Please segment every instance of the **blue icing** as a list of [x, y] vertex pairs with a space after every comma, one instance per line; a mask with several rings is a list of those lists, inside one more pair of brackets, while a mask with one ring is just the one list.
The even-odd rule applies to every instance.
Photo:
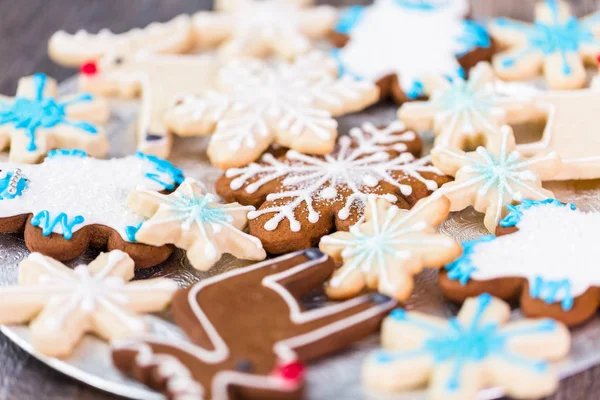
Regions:
[[424, 92], [424, 86], [422, 82], [417, 80], [413, 82], [411, 87], [409, 89], [405, 89], [405, 93], [409, 99], [416, 99], [420, 97]]
[[464, 31], [462, 35], [458, 38], [458, 42], [462, 44], [463, 48], [456, 56], [461, 57], [477, 48], [491, 48], [491, 39], [486, 29], [481, 25], [473, 21], [466, 20], [462, 22]]
[[9, 200], [21, 196], [23, 192], [26, 188], [28, 184], [27, 179], [21, 174], [20, 170], [17, 169], [9, 172], [8, 171], [4, 177], [0, 178], [0, 200]]
[[52, 219], [48, 210], [42, 210], [31, 219], [31, 225], [42, 228], [42, 234], [45, 236], [49, 236], [53, 231], [56, 225], [61, 225], [64, 238], [68, 240], [72, 238], [73, 231], [73, 227], [84, 222], [84, 217], [79, 215], [74, 217], [69, 221], [68, 215], [62, 212]]
[[500, 221], [499, 225], [502, 227], [513, 227], [517, 225], [520, 221], [523, 215], [523, 211], [536, 207], [543, 205], [551, 205], [557, 207], [568, 207], [572, 210], [576, 209], [576, 205], [569, 203], [570, 204], [565, 204], [555, 199], [550, 198], [543, 200], [534, 200], [524, 199], [521, 204], [516, 205], [506, 205], [509, 213], [505, 218]]
[[568, 279], [554, 280], [546, 280], [540, 276], [536, 276], [534, 280], [530, 285], [530, 294], [532, 298], [540, 299], [549, 304], [556, 302], [562, 296], [561, 306], [563, 310], [568, 311], [573, 307], [574, 299], [571, 292], [571, 284]]
[[334, 28], [335, 31], [339, 33], [348, 35], [357, 24], [360, 20], [366, 10], [366, 6], [355, 5], [357, 6], [352, 6], [346, 9], [342, 12], [338, 21]]
[[130, 242], [135, 242], [136, 240], [136, 235], [142, 225], [142, 223], [138, 223], [140, 224], [126, 226], [125, 231], [127, 237]]
[[479, 363], [492, 356], [500, 358], [540, 373], [545, 372], [548, 367], [547, 361], [530, 359], [515, 353], [507, 346], [509, 338], [514, 337], [554, 331], [557, 326], [555, 321], [548, 319], [539, 320], [534, 325], [521, 328], [503, 329], [494, 322], [484, 322], [483, 319], [486, 311], [491, 304], [492, 298], [489, 294], [482, 294], [477, 299], [477, 308], [471, 321], [463, 323], [456, 318], [451, 318], [445, 328], [425, 320], [414, 318], [403, 310], [396, 310], [390, 314], [390, 318], [400, 322], [409, 324], [425, 331], [426, 338], [419, 349], [403, 351], [393, 351], [381, 350], [375, 353], [374, 360], [383, 364], [430, 354], [433, 358], [435, 363], [451, 363], [452, 367], [451, 373], [446, 384], [446, 389], [451, 392], [457, 390], [460, 386], [460, 377], [466, 364]]
[[97, 130], [95, 126], [86, 122], [78, 121], [71, 121], [67, 119], [67, 108], [74, 104], [91, 101], [94, 98], [89, 94], [82, 94], [68, 101], [60, 102], [53, 98], [44, 97], [43, 93], [47, 82], [47, 78], [44, 74], [38, 73], [33, 76], [33, 82], [35, 91], [35, 95], [33, 99], [22, 97], [15, 97], [13, 104], [0, 103], [0, 125], [12, 124], [17, 129], [23, 129], [29, 141], [26, 148], [29, 152], [37, 150], [36, 139], [36, 131], [39, 129], [47, 129], [52, 128], [58, 125], [67, 125], [75, 127], [90, 134], [96, 134]]
[[445, 266], [449, 280], [458, 280], [461, 285], [466, 285], [472, 275], [477, 269], [477, 267], [473, 265], [471, 257], [475, 250], [475, 249], [480, 243], [484, 243], [492, 241], [496, 239], [494, 235], [488, 235], [477, 239], [466, 242], [462, 244], [463, 249], [463, 253], [461, 257], [449, 264]]
[[[167, 190], [172, 190], [184, 181], [184, 176], [181, 170], [168, 161], [158, 157], [140, 152], [136, 152], [136, 156], [147, 161], [151, 162], [154, 166], [156, 172], [148, 172], [145, 174], [147, 178], [156, 182], [163, 186]], [[166, 181], [162, 179], [162, 175], [167, 175], [172, 182]]]
[[86, 157], [88, 156], [87, 152], [84, 151], [79, 149], [53, 149], [55, 150], [50, 150], [47, 155], [46, 158], [53, 158], [62, 156], [69, 157]]
[[452, 0], [395, 0], [396, 4], [401, 7], [414, 10], [425, 11], [434, 11], [439, 9], [444, 8], [449, 5]]

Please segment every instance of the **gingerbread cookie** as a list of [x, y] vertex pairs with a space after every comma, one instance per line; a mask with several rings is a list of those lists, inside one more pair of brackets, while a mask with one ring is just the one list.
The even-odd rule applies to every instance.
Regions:
[[169, 246], [159, 248], [135, 243], [130, 234], [134, 226], [141, 221], [141, 217], [127, 211], [126, 196], [135, 189], [143, 188], [160, 191], [170, 191], [183, 181], [182, 172], [167, 161], [140, 153], [120, 159], [102, 160], [88, 158], [84, 152], [77, 150], [52, 150], [42, 164], [36, 165], [9, 163], [0, 163], [0, 211], [0, 232], [24, 231], [25, 241], [30, 251], [37, 251], [60, 260], [73, 259], [90, 246], [124, 250], [135, 260], [137, 267], [153, 266], [165, 260], [173, 252]]
[[302, 389], [304, 370], [303, 363], [339, 349], [376, 331], [382, 319], [396, 304], [394, 300], [382, 295], [367, 295], [344, 302], [306, 311], [299, 302], [310, 290], [321, 285], [334, 271], [334, 262], [315, 248], [246, 267], [232, 270], [202, 281], [191, 288], [176, 295], [172, 307], [174, 319], [193, 341], [176, 343], [149, 338], [145, 340], [129, 340], [114, 344], [113, 359], [119, 369], [164, 393], [170, 398], [241, 399], [280, 399], [299, 398]]
[[338, 14], [335, 8], [327, 5], [313, 6], [314, 0], [216, 0], [214, 12], [203, 11], [194, 15], [194, 25], [197, 43], [202, 47], [217, 47], [219, 55], [223, 58], [231, 58], [243, 56], [262, 57], [274, 55], [288, 59], [304, 54], [314, 48], [312, 41], [322, 38], [332, 30]]
[[600, 214], [579, 211], [571, 204], [565, 205], [552, 198], [541, 201], [525, 200], [522, 204], [510, 208], [510, 214], [500, 222], [497, 232], [501, 236], [495, 239], [489, 237], [466, 243], [464, 255], [446, 267], [447, 272], [440, 275], [440, 287], [451, 299], [460, 300], [468, 296], [485, 291], [506, 299], [520, 298], [521, 308], [524, 314], [532, 316], [548, 316], [561, 321], [568, 325], [576, 325], [595, 315], [599, 305], [600, 277], [589, 264], [599, 252], [593, 244], [586, 244], [586, 239], [594, 236], [591, 230], [600, 220]]
[[506, 18], [496, 18], [489, 26], [490, 33], [496, 42], [507, 50], [493, 57], [494, 69], [502, 80], [519, 80], [535, 78], [543, 71], [547, 83], [553, 89], [568, 90], [582, 88], [586, 83], [586, 75], [585, 64], [596, 65], [597, 56], [600, 51], [600, 13], [595, 13], [580, 20], [571, 15], [569, 5], [565, 2], [557, 0], [539, 0], [535, 7], [536, 21], [532, 24], [516, 21]]
[[242, 206], [237, 203], [219, 204], [213, 195], [203, 193], [206, 191], [197, 183], [188, 177], [176, 191], [168, 195], [151, 190], [135, 190], [128, 198], [129, 207], [147, 219], [138, 226], [133, 236], [137, 242], [158, 246], [173, 244], [186, 250], [188, 258], [194, 268], [205, 271], [215, 264], [224, 253], [230, 253], [239, 259], [250, 260], [262, 260], [266, 258], [266, 254], [259, 239], [243, 232], [247, 224], [247, 214], [255, 208], [251, 206]]
[[257, 159], [273, 142], [301, 152], [313, 154], [327, 154], [333, 149], [337, 134], [337, 121], [332, 117], [364, 109], [378, 100], [378, 90], [376, 86], [367, 82], [356, 81], [349, 77], [336, 78], [335, 63], [322, 53], [313, 52], [299, 58], [292, 64], [280, 62], [274, 66], [257, 59], [242, 59], [231, 62], [219, 72], [217, 85], [220, 91], [210, 91], [200, 96], [186, 96], [166, 114], [166, 123], [173, 132], [182, 135], [204, 135], [213, 133], [208, 149], [208, 155], [212, 164], [220, 168], [239, 167]]
[[450, 77], [458, 77], [464, 74], [462, 67], [468, 68], [477, 62], [491, 58], [491, 43], [485, 29], [475, 23], [462, 19], [470, 12], [467, 0], [428, 0], [424, 1], [404, 0], [377, 0], [373, 5], [366, 7], [357, 6], [348, 8], [342, 15], [336, 27], [335, 43], [343, 48], [334, 51], [342, 73], [349, 74], [378, 83], [384, 96], [390, 94], [398, 103], [415, 99], [424, 95], [422, 77], [425, 72], [436, 73]]
[[433, 131], [437, 137], [434, 145], [462, 149], [474, 149], [480, 145], [485, 145], [488, 137], [498, 135], [502, 126], [506, 124], [516, 124], [528, 120], [531, 116], [536, 114], [531, 97], [525, 96], [518, 97], [504, 95], [496, 87], [497, 79], [490, 64], [486, 62], [480, 62], [470, 72], [468, 81], [459, 76], [450, 82], [444, 75], [428, 75], [423, 79], [424, 89], [430, 100], [426, 101], [417, 101], [403, 104], [398, 111], [398, 118], [407, 124], [409, 128], [421, 131]]
[[478, 147], [476, 151], [466, 153], [460, 150], [443, 147], [437, 147], [432, 150], [432, 159], [435, 166], [448, 175], [455, 176], [455, 181], [446, 184], [436, 192], [433, 196], [447, 196], [451, 202], [451, 211], [458, 211], [472, 205], [477, 211], [485, 213], [484, 225], [491, 232], [495, 232], [496, 227], [505, 214], [505, 205], [521, 202], [524, 198], [543, 199], [555, 196], [549, 191], [542, 188], [542, 181], [550, 179], [560, 171], [561, 162], [556, 152], [525, 159], [517, 150], [514, 137], [511, 127], [503, 126], [498, 134], [488, 138], [487, 147]]
[[104, 157], [108, 152], [108, 141], [102, 128], [93, 123], [104, 123], [109, 117], [109, 106], [104, 100], [85, 93], [57, 99], [57, 82], [43, 74], [39, 73], [29, 77], [21, 78], [14, 98], [0, 96], [0, 151], [10, 146], [9, 160], [13, 162], [26, 163], [35, 163], [43, 159], [49, 150], [56, 148], [81, 148], [95, 157]]
[[377, 290], [400, 301], [405, 301], [413, 291], [413, 276], [421, 271], [424, 267], [439, 268], [460, 255], [462, 251], [460, 245], [451, 238], [437, 233], [435, 228], [447, 218], [449, 213], [450, 203], [446, 198], [442, 197], [434, 201], [421, 200], [410, 210], [403, 210], [393, 205], [384, 199], [369, 195], [364, 219], [350, 228], [349, 232], [338, 232], [321, 238], [319, 248], [342, 265], [334, 274], [326, 287], [327, 296], [335, 299], [355, 296], [366, 287]]
[[181, 93], [198, 93], [212, 87], [218, 67], [214, 57], [203, 55], [182, 55], [178, 54], [189, 50], [194, 40], [191, 18], [187, 16], [180, 16], [170, 21], [162, 23], [153, 23], [142, 29], [136, 28], [124, 33], [116, 34], [103, 30], [96, 34], [80, 31], [73, 35], [62, 31], [55, 33], [49, 41], [49, 53], [52, 59], [60, 64], [70, 66], [80, 66], [79, 85], [85, 90], [112, 96], [117, 95], [128, 98], [141, 95], [141, 103], [137, 126], [138, 150], [165, 158], [171, 151], [172, 139], [164, 122], [164, 116], [167, 109]]
[[407, 312], [401, 309], [394, 310], [384, 321], [382, 331], [382, 350], [375, 351], [365, 362], [363, 370], [363, 381], [366, 386], [375, 390], [394, 392], [412, 389], [428, 383], [430, 398], [436, 400], [448, 399], [475, 400], [480, 390], [490, 387], [496, 387], [512, 398], [539, 398], [552, 394], [558, 386], [559, 379], [555, 369], [549, 362], [563, 359], [569, 354], [570, 336], [568, 329], [560, 323], [550, 319], [526, 319], [509, 322], [510, 306], [504, 302], [487, 294], [467, 300], [456, 317], [448, 320], [416, 312]]
[[0, 309], [0, 324], [22, 324], [30, 321], [31, 341], [34, 347], [43, 354], [54, 357], [65, 357], [71, 354], [86, 333], [92, 333], [106, 340], [121, 338], [131, 335], [138, 335], [146, 331], [146, 325], [143, 319], [135, 314], [159, 311], [166, 307], [177, 289], [177, 284], [171, 280], [160, 278], [128, 283], [134, 276], [134, 262], [127, 254], [119, 250], [114, 250], [108, 253], [102, 253], [88, 266], [80, 265], [72, 269], [51, 258], [38, 253], [32, 253], [20, 263], [18, 285], [0, 287], [0, 300], [3, 305]]
[[347, 230], [360, 219], [368, 195], [372, 193], [404, 208], [408, 208], [450, 179], [430, 164], [429, 158], [415, 158], [421, 153], [421, 141], [414, 132], [405, 130], [402, 122], [394, 122], [390, 126], [378, 129], [369, 124], [350, 130], [350, 136], [341, 136], [334, 152], [325, 156], [310, 156], [291, 150], [278, 159], [267, 152], [259, 163], [253, 163], [245, 167], [229, 169], [217, 182], [216, 192], [227, 201], [237, 201], [243, 204], [256, 206], [258, 210], [248, 214], [250, 234], [260, 238], [267, 253], [278, 254], [313, 246], [318, 243], [319, 239], [333, 230]]

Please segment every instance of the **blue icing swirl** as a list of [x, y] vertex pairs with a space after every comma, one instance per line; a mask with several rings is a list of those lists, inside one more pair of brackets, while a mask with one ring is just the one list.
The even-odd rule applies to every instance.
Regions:
[[555, 199], [550, 198], [543, 200], [536, 200], [524, 199], [520, 204], [516, 205], [507, 205], [507, 209], [509, 210], [509, 214], [505, 218], [500, 221], [499, 225], [504, 228], [516, 226], [520, 221], [523, 215], [523, 211], [536, 207], [544, 205], [549, 205], [557, 207], [567, 207], [573, 210], [577, 209], [575, 205], [570, 203], [566, 204], [562, 203]]
[[536, 276], [532, 284], [531, 282], [529, 291], [532, 298], [540, 299], [549, 304], [555, 303], [562, 293], [561, 307], [563, 310], [568, 311], [572, 309], [574, 302], [571, 289], [571, 282], [567, 279], [551, 280], [547, 280], [540, 276]]
[[[147, 160], [153, 164], [155, 171], [148, 172], [144, 175], [149, 179], [161, 185], [165, 190], [173, 190], [178, 185], [182, 183], [185, 179], [182, 170], [176, 167], [170, 162], [158, 157], [140, 152], [136, 152], [136, 156], [141, 159]], [[166, 174], [172, 182], [166, 181], [161, 177]]]
[[23, 191], [27, 188], [28, 181], [21, 173], [20, 169], [14, 169], [16, 170], [7, 172], [5, 176], [0, 178], [0, 200], [8, 200], [13, 199], [22, 195]]
[[63, 233], [62, 234], [64, 238], [68, 240], [72, 238], [73, 232], [73, 226], [84, 223], [84, 217], [79, 215], [74, 217], [70, 220], [66, 213], [62, 212], [53, 218], [52, 218], [48, 210], [42, 210], [31, 219], [31, 224], [42, 229], [43, 236], [49, 236], [57, 225], [61, 225]]
[[343, 34], [348, 35], [358, 23], [364, 14], [366, 8], [365, 6], [355, 5], [343, 10], [338, 21], [334, 28], [335, 32]]
[[487, 235], [477, 239], [465, 242], [462, 244], [463, 250], [462, 256], [444, 267], [447, 272], [447, 277], [451, 280], [458, 280], [461, 285], [466, 285], [470, 279], [472, 275], [478, 268], [474, 265], [473, 265], [471, 257], [478, 245], [482, 243], [490, 242], [496, 239], [496, 237], [492, 235]]

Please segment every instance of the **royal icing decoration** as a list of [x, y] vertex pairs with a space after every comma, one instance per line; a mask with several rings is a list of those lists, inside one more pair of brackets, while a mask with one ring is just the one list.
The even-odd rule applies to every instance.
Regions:
[[200, 96], [186, 96], [168, 112], [166, 121], [170, 129], [179, 134], [188, 135], [202, 135], [213, 133], [208, 149], [209, 158], [214, 165], [223, 168], [243, 166], [256, 159], [274, 142], [301, 152], [316, 154], [326, 154], [333, 149], [337, 133], [337, 123], [333, 117], [350, 112], [359, 111], [378, 100], [378, 88], [369, 82], [357, 81], [349, 77], [336, 78], [335, 67], [330, 59], [319, 53], [313, 52], [296, 60], [293, 64], [280, 62], [275, 67], [257, 59], [244, 59], [231, 62], [219, 72], [217, 86], [220, 91], [210, 91]]
[[108, 142], [103, 129], [87, 121], [104, 122], [108, 117], [108, 106], [105, 101], [86, 93], [60, 99], [55, 98], [57, 91], [56, 81], [43, 74], [39, 73], [20, 80], [16, 96], [12, 98], [0, 96], [0, 150], [10, 146], [10, 162], [34, 163], [43, 158], [50, 149], [60, 147], [68, 148], [81, 147], [96, 157], [104, 157], [108, 151]]
[[334, 7], [323, 5], [313, 7], [313, 0], [216, 0], [214, 12], [200, 12], [194, 15], [194, 23], [198, 43], [204, 47], [218, 47], [219, 55], [226, 58], [243, 56], [262, 57], [274, 55], [289, 59], [307, 52], [313, 48], [311, 41], [322, 38], [331, 31], [337, 18], [337, 13]]
[[401, 90], [410, 98], [416, 98], [423, 94], [422, 74], [428, 71], [451, 77], [462, 76], [462, 69], [457, 59], [478, 48], [486, 48], [490, 46], [489, 38], [484, 29], [471, 22], [462, 20], [468, 12], [468, 1], [460, 0], [443, 2], [433, 1], [377, 0], [373, 5], [364, 8], [352, 7], [343, 15], [337, 26], [336, 31], [349, 37], [348, 43], [334, 53], [340, 64], [342, 71], [368, 80], [377, 81], [389, 75], [396, 75]]
[[[113, 229], [118, 232], [123, 239], [128, 240], [125, 227], [139, 223], [141, 218], [127, 210], [126, 202], [127, 194], [137, 188], [146, 188], [150, 190], [172, 190], [183, 181], [182, 172], [167, 161], [140, 153], [120, 159], [102, 160], [89, 158], [77, 150], [60, 150], [51, 152], [42, 164], [35, 165], [8, 163], [1, 163], [0, 168], [8, 179], [8, 188], [0, 192], [0, 219], [26, 214], [32, 214], [31, 224], [41, 228], [45, 236], [55, 233], [62, 235], [66, 239], [70, 239], [75, 232], [87, 225], [102, 225]], [[0, 178], [0, 189], [7, 178]], [[11, 185], [16, 188], [12, 195], [9, 190]]]
[[576, 89], [584, 87], [586, 83], [586, 72], [584, 63], [595, 65], [597, 56], [600, 51], [600, 13], [595, 13], [580, 20], [571, 15], [568, 4], [558, 0], [539, 1], [536, 7], [536, 21], [532, 24], [516, 21], [506, 18], [497, 18], [489, 25], [490, 33], [496, 42], [509, 50], [495, 56], [493, 62], [495, 68], [500, 78], [508, 80], [528, 79], [537, 76], [542, 69], [549, 86], [554, 89]]
[[419, 272], [425, 267], [436, 268], [444, 265], [458, 256], [461, 251], [460, 245], [451, 238], [436, 233], [435, 227], [445, 220], [448, 215], [450, 205], [448, 199], [440, 198], [434, 202], [421, 200], [410, 210], [403, 210], [370, 194], [364, 220], [352, 226], [349, 232], [338, 232], [322, 238], [320, 242], [320, 249], [334, 258], [343, 262], [342, 267], [336, 271], [326, 287], [327, 296], [334, 298], [345, 298], [357, 294], [367, 286], [401, 301], [407, 300], [413, 288], [413, 275]]
[[255, 260], [264, 260], [266, 254], [259, 239], [241, 231], [247, 226], [247, 213], [255, 208], [251, 206], [242, 206], [237, 203], [219, 204], [214, 195], [204, 193], [204, 189], [191, 179], [186, 179], [175, 192], [166, 195], [150, 190], [139, 190], [133, 193], [128, 200], [129, 208], [149, 219], [142, 222], [134, 236], [136, 241], [157, 246], [172, 244], [187, 250], [188, 257], [193, 267], [200, 270], [207, 270], [219, 260], [224, 253], [230, 253], [240, 259]]
[[484, 225], [492, 234], [505, 213], [505, 205], [519, 202], [525, 198], [534, 199], [544, 199], [555, 196], [551, 192], [542, 188], [542, 181], [550, 179], [560, 170], [561, 162], [556, 152], [525, 159], [517, 150], [511, 127], [503, 126], [498, 135], [489, 138], [487, 147], [478, 147], [476, 151], [466, 153], [462, 151], [438, 146], [432, 150], [432, 158], [435, 165], [446, 174], [455, 176], [455, 181], [446, 184], [435, 193], [436, 197], [442, 195], [448, 197], [452, 203], [451, 210], [456, 212], [472, 205], [477, 211], [485, 213]]
[[570, 345], [570, 333], [564, 325], [551, 319], [524, 319], [509, 323], [510, 309], [508, 304], [487, 294], [465, 301], [457, 317], [447, 320], [416, 312], [407, 312], [401, 309], [394, 310], [384, 321], [382, 331], [382, 341], [384, 349], [373, 352], [366, 362], [363, 371], [364, 381], [369, 388], [393, 392], [413, 389], [429, 382], [429, 393], [432, 400], [454, 399], [475, 400], [480, 390], [489, 387], [499, 387], [508, 396], [518, 398], [540, 398], [551, 394], [557, 389], [559, 378], [549, 362], [567, 357]]
[[21, 324], [30, 321], [31, 340], [35, 348], [48, 356], [65, 357], [72, 353], [85, 333], [93, 333], [102, 338], [109, 340], [146, 332], [146, 323], [136, 313], [159, 311], [166, 307], [177, 288], [177, 284], [173, 281], [161, 278], [128, 283], [134, 276], [134, 262], [127, 254], [118, 250], [114, 250], [108, 253], [102, 253], [88, 266], [80, 265], [72, 269], [49, 257], [36, 253], [30, 254], [19, 266], [19, 285], [0, 287], [0, 300], [4, 306], [0, 309], [0, 324]]

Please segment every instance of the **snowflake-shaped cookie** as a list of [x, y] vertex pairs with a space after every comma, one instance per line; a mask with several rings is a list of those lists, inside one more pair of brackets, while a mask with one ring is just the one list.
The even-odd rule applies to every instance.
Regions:
[[31, 253], [19, 266], [19, 281], [17, 286], [0, 287], [0, 300], [3, 305], [0, 309], [0, 324], [21, 324], [30, 321], [31, 340], [35, 348], [46, 355], [57, 357], [65, 357], [72, 353], [84, 334], [89, 332], [107, 340], [121, 338], [131, 335], [138, 335], [146, 331], [146, 325], [143, 319], [135, 314], [162, 310], [166, 307], [177, 289], [177, 284], [171, 280], [160, 278], [127, 283], [134, 277], [134, 262], [125, 252], [114, 250], [108, 253], [102, 253], [88, 266], [80, 265], [72, 269], [51, 258], [38, 253]]
[[472, 22], [463, 20], [469, 11], [468, 1], [463, 0], [439, 1], [376, 0], [374, 4], [367, 7], [351, 7], [343, 13], [336, 27], [336, 32], [347, 37], [344, 47], [333, 52], [343, 72], [373, 81], [377, 81], [389, 90], [397, 101], [417, 98], [423, 94], [422, 75], [427, 72], [436, 73], [451, 77], [459, 77], [464, 73], [458, 60], [467, 54], [471, 54], [477, 49], [490, 47], [490, 40], [484, 29]]
[[444, 147], [437, 147], [432, 150], [432, 158], [435, 166], [448, 175], [455, 176], [455, 181], [445, 185], [434, 194], [450, 198], [452, 211], [458, 211], [470, 206], [485, 214], [484, 224], [490, 232], [495, 232], [497, 225], [505, 214], [505, 205], [521, 202], [524, 198], [535, 199], [543, 199], [554, 196], [551, 192], [542, 188], [542, 181], [549, 179], [560, 171], [561, 162], [556, 152], [529, 158], [525, 158], [517, 151], [514, 136], [510, 127], [504, 125], [500, 130], [499, 134], [488, 138], [487, 147], [478, 147], [476, 151], [467, 153], [457, 150]]
[[10, 162], [33, 163], [40, 161], [52, 148], [81, 148], [96, 157], [104, 157], [108, 151], [108, 141], [102, 129], [90, 122], [105, 122], [109, 115], [108, 103], [87, 93], [64, 98], [63, 100], [56, 99], [57, 89], [57, 82], [43, 74], [39, 73], [29, 77], [21, 78], [15, 98], [0, 96], [0, 150], [10, 147]]
[[550, 87], [554, 89], [576, 89], [584, 87], [586, 83], [586, 75], [585, 64], [596, 65], [596, 59], [600, 51], [600, 13], [595, 13], [580, 20], [571, 15], [568, 4], [558, 0], [544, 0], [536, 4], [536, 21], [532, 24], [501, 18], [495, 19], [489, 27], [491, 35], [500, 46], [507, 47], [508, 50], [495, 56], [493, 61], [494, 67], [500, 78], [507, 80], [529, 79], [538, 76], [543, 67], [544, 75]]
[[374, 195], [370, 194], [364, 220], [351, 227], [349, 232], [338, 232], [320, 239], [320, 250], [344, 265], [334, 273], [326, 288], [326, 292], [330, 298], [345, 298], [355, 296], [366, 287], [375, 289], [400, 301], [406, 300], [413, 291], [413, 276], [421, 271], [423, 267], [438, 268], [457, 257], [461, 252], [461, 246], [450, 237], [436, 233], [435, 228], [448, 217], [450, 202], [442, 197], [434, 201], [421, 200], [410, 211], [401, 209]]
[[252, 163], [246, 167], [229, 169], [217, 183], [217, 192], [228, 201], [236, 201], [258, 207], [257, 211], [249, 213], [251, 234], [260, 238], [269, 253], [279, 254], [308, 247], [318, 242], [319, 238], [331, 231], [335, 225], [336, 230], [346, 230], [361, 217], [367, 196], [372, 193], [391, 202], [396, 202], [401, 208], [408, 208], [449, 179], [431, 165], [429, 158], [415, 158], [421, 151], [420, 139], [414, 132], [404, 130], [404, 125], [398, 121], [385, 128], [378, 129], [369, 124], [350, 130], [350, 136], [342, 136], [334, 152], [325, 156], [310, 156], [291, 150], [284, 156], [276, 158], [267, 152], [259, 163]]
[[333, 61], [322, 54], [314, 52], [298, 59], [292, 64], [282, 62], [274, 66], [256, 59], [241, 59], [230, 63], [219, 72], [217, 86], [219, 91], [210, 91], [200, 96], [186, 96], [167, 113], [166, 122], [171, 130], [181, 135], [201, 135], [214, 133], [208, 147], [208, 154], [212, 164], [222, 168], [243, 166], [257, 159], [273, 142], [304, 153], [317, 154], [327, 154], [333, 149], [337, 133], [337, 123], [333, 117], [350, 112], [359, 111], [378, 100], [378, 88], [373, 84], [348, 77], [337, 78]]
[[382, 342], [384, 349], [373, 352], [364, 364], [363, 380], [369, 388], [391, 392], [401, 391], [418, 387], [428, 382], [430, 398], [435, 400], [448, 399], [475, 400], [479, 390], [489, 387], [499, 387], [511, 398], [541, 398], [555, 392], [559, 381], [558, 376], [548, 361], [557, 361], [567, 356], [570, 345], [570, 335], [568, 329], [560, 323], [550, 319], [525, 319], [509, 323], [510, 306], [504, 302], [487, 294], [475, 298], [470, 298], [464, 304], [457, 317], [447, 320], [416, 312], [407, 312], [401, 309], [394, 310], [384, 321], [382, 331]]
[[600, 250], [595, 243], [595, 228], [600, 222], [600, 214], [579, 211], [571, 204], [563, 204], [552, 198], [541, 201], [524, 200], [523, 204], [511, 208], [511, 212], [499, 225], [506, 229], [498, 233], [509, 233], [496, 238], [488, 237], [465, 243], [463, 256], [446, 267], [446, 274], [441, 275], [440, 284], [445, 293], [456, 299], [484, 290], [508, 299], [519, 296], [524, 314], [555, 317], [569, 325], [575, 325], [594, 315], [599, 305], [600, 283], [600, 274], [591, 266], [596, 257], [600, 257]]
[[186, 249], [189, 260], [194, 268], [205, 271], [217, 262], [224, 253], [230, 253], [238, 258], [248, 260], [264, 260], [266, 254], [259, 239], [243, 232], [248, 220], [246, 215], [255, 208], [251, 206], [241, 206], [237, 203], [220, 205], [212, 194], [204, 194], [203, 188], [191, 179], [186, 179], [175, 192], [166, 195], [150, 190], [139, 190], [132, 193], [128, 200], [129, 207], [148, 219], [139, 225], [134, 235], [136, 241], [157, 246], [174, 243], [178, 248]]
[[435, 145], [460, 149], [475, 148], [481, 144], [485, 144], [489, 136], [498, 135], [501, 127], [506, 124], [514, 124], [522, 121], [531, 115], [528, 111], [532, 102], [525, 97], [505, 96], [498, 92], [495, 85], [497, 79], [490, 64], [482, 62], [470, 71], [468, 80], [458, 77], [451, 82], [444, 75], [431, 75], [424, 78], [425, 91], [430, 98], [430, 101], [419, 101], [402, 104], [398, 112], [398, 118], [407, 124], [409, 128], [421, 131], [432, 130], [436, 136]]
[[313, 7], [314, 0], [216, 0], [214, 12], [200, 12], [194, 15], [194, 25], [198, 42], [201, 46], [218, 47], [219, 54], [223, 57], [228, 58], [243, 56], [262, 57], [274, 55], [289, 59], [306, 53], [314, 47], [311, 41], [322, 38], [333, 29], [337, 16], [335, 8], [325, 5]]

